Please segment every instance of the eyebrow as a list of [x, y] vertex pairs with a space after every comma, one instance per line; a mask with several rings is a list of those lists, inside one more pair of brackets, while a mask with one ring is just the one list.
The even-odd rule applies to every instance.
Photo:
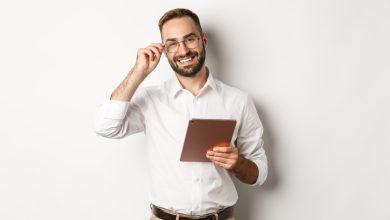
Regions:
[[[183, 36], [183, 40], [184, 39], [191, 36], [196, 36], [196, 34], [192, 32], [193, 33], [190, 33], [186, 35]], [[173, 41], [177, 41], [178, 38], [169, 38], [164, 42]]]

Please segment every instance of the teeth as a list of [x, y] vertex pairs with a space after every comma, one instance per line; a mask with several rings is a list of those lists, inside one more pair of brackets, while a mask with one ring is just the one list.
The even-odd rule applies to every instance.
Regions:
[[179, 60], [179, 62], [184, 63], [184, 62], [188, 62], [188, 61], [192, 60], [191, 56], [190, 58]]

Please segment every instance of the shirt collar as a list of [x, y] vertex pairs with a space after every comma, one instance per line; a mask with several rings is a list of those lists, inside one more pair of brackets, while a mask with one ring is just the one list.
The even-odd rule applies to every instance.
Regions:
[[[176, 74], [174, 74], [168, 81], [168, 86], [170, 95], [174, 98], [179, 92], [185, 90], [177, 78]], [[208, 87], [216, 91], [216, 85], [215, 80], [211, 73], [210, 73], [208, 69], [207, 68], [208, 74], [208, 78], [205, 84], [201, 90], [201, 93]]]

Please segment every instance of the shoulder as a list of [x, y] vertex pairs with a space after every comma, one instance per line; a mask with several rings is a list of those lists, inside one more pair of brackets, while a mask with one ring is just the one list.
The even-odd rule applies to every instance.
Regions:
[[223, 82], [219, 80], [215, 79], [216, 88], [217, 88], [219, 94], [223, 97], [230, 100], [236, 104], [241, 106], [246, 105], [247, 102], [249, 98], [249, 94], [246, 92], [238, 88], [228, 85]]
[[169, 90], [169, 86], [168, 88], [167, 82], [163, 82], [162, 84], [156, 85], [140, 86], [137, 90], [135, 94], [137, 97], [142, 98], [146, 98], [146, 100], [152, 101], [154, 100], [163, 98], [167, 93]]

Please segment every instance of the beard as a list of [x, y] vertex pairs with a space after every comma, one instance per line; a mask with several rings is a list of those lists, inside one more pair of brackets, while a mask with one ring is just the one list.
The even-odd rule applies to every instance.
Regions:
[[[200, 53], [194, 51], [190, 51], [186, 54], [181, 56], [174, 57], [172, 60], [168, 58], [168, 61], [172, 69], [178, 74], [185, 77], [192, 77], [198, 74], [205, 62], [206, 54], [204, 45]], [[193, 66], [189, 67], [185, 67], [183, 68], [178, 66], [176, 62], [178, 62], [178, 59], [180, 59], [184, 57], [192, 57], [190, 56], [198, 57], [197, 61]]]

